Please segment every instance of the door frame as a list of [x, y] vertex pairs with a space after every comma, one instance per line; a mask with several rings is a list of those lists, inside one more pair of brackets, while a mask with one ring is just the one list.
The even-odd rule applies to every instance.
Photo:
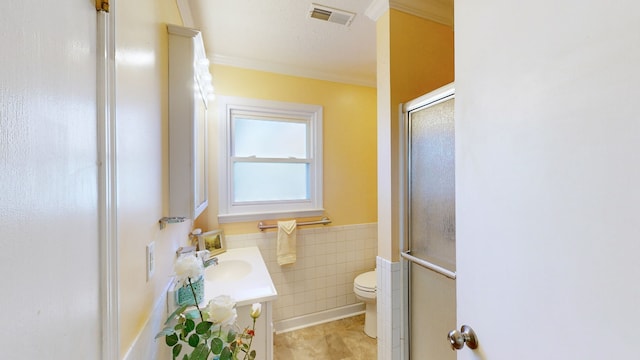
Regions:
[[119, 292], [117, 221], [117, 190], [116, 157], [115, 85], [115, 0], [110, 0], [110, 12], [97, 10], [96, 53], [96, 96], [98, 173], [99, 248], [101, 319], [101, 353], [102, 359], [116, 359], [120, 358], [119, 335]]

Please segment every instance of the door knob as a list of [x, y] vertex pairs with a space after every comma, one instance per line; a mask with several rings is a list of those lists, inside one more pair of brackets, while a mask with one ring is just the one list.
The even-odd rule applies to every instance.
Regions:
[[465, 344], [472, 349], [476, 349], [478, 346], [478, 341], [475, 333], [471, 327], [467, 325], [463, 325], [460, 331], [454, 329], [448, 333], [448, 338], [450, 342], [451, 346], [453, 350], [459, 350], [463, 348]]

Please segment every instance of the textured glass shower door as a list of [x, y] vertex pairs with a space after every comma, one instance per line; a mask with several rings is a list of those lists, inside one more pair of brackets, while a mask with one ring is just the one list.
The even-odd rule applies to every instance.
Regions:
[[446, 337], [449, 330], [456, 327], [455, 262], [455, 165], [454, 100], [453, 86], [449, 85], [405, 105], [407, 132], [407, 237], [402, 254], [407, 263], [409, 354], [409, 359], [436, 360], [456, 359], [456, 354], [451, 349]]

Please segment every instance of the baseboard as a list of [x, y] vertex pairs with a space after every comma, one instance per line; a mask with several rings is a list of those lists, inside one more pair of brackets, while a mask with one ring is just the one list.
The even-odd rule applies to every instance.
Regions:
[[354, 304], [345, 306], [324, 311], [275, 322], [274, 327], [276, 334], [283, 333], [300, 329], [328, 322], [337, 320], [362, 314], [365, 312], [365, 304], [363, 303]]
[[122, 360], [153, 359], [170, 359], [171, 355], [167, 347], [164, 343], [164, 339], [160, 339], [156, 342], [155, 335], [162, 330], [167, 314], [167, 291], [171, 281], [157, 299], [144, 327], [131, 345]]

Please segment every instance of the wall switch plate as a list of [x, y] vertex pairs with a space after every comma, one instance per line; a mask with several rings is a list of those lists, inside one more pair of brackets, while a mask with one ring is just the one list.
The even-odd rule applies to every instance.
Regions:
[[146, 246], [146, 261], [147, 277], [147, 281], [149, 281], [152, 277], [154, 272], [155, 266], [155, 246], [153, 241]]

